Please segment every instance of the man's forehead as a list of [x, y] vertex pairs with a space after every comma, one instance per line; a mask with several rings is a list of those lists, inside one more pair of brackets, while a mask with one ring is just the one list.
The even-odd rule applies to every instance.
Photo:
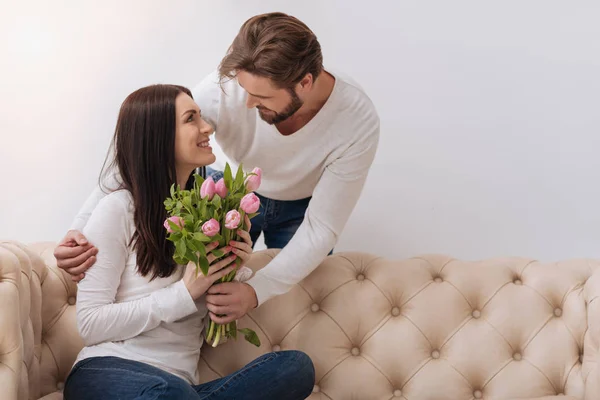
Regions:
[[255, 75], [245, 71], [239, 71], [237, 74], [237, 80], [241, 87], [245, 89], [245, 90], [254, 94], [268, 93], [272, 93], [278, 89], [273, 83], [271, 79], [264, 77]]

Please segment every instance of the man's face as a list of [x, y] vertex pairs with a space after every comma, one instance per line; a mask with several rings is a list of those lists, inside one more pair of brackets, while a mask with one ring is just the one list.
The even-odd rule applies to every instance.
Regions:
[[282, 89], [275, 87], [270, 79], [253, 75], [245, 71], [238, 71], [237, 78], [240, 85], [248, 93], [247, 104], [248, 108], [257, 108], [261, 119], [270, 124], [276, 124], [284, 121], [290, 117], [303, 106], [303, 102], [294, 89]]

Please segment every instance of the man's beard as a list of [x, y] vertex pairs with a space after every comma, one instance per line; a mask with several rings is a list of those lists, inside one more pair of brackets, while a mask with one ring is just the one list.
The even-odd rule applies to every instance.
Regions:
[[281, 113], [278, 113], [268, 109], [264, 108], [262, 109], [258, 107], [259, 114], [262, 119], [269, 124], [273, 125], [284, 121], [290, 117], [298, 111], [303, 105], [303, 101], [299, 98], [294, 89], [288, 89], [291, 96], [291, 101]]

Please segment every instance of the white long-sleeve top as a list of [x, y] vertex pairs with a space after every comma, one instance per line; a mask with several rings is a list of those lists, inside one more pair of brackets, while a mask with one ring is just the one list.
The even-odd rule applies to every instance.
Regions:
[[[257, 109], [246, 108], [247, 94], [235, 79], [224, 84], [224, 91], [219, 87], [217, 73], [215, 72], [203, 80], [193, 91], [194, 98], [199, 105], [203, 116], [215, 129], [215, 139], [235, 169], [241, 163], [247, 171], [259, 166], [263, 171], [261, 187], [257, 191], [268, 198], [280, 200], [296, 200], [312, 196], [303, 222], [290, 242], [270, 263], [247, 282], [255, 289], [259, 305], [274, 296], [285, 293], [315, 269], [334, 246], [359, 198], [376, 152], [380, 129], [379, 118], [372, 102], [361, 88], [349, 79], [333, 73], [335, 83], [332, 93], [323, 107], [302, 129], [288, 136], [281, 135], [276, 127], [265, 122], [259, 117]], [[78, 215], [71, 229], [81, 230], [102, 193], [98, 188], [90, 197]]]
[[197, 368], [202, 342], [203, 321], [207, 313], [204, 297], [194, 302], [182, 280], [182, 266], [168, 278], [157, 278], [151, 281], [137, 273], [136, 255], [129, 244], [135, 229], [133, 217], [133, 202], [129, 191], [119, 190], [102, 198], [94, 209], [83, 231], [88, 240], [98, 247], [97, 261], [86, 273], [86, 277], [78, 285], [76, 309], [78, 329], [85, 345], [75, 362], [91, 357], [112, 356], [143, 362], [177, 375], [191, 384], [198, 384]]

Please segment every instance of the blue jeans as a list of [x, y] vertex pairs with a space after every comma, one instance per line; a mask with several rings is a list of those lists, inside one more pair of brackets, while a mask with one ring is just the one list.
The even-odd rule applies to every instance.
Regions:
[[[271, 199], [256, 193], [262, 203], [256, 217], [252, 219], [252, 224], [250, 234], [254, 244], [261, 233], [264, 233], [264, 240], [267, 248], [275, 248], [280, 249], [286, 246], [297, 230], [304, 219], [305, 213], [311, 198], [309, 197], [304, 199], [287, 201]], [[207, 167], [206, 170], [207, 176], [212, 177], [215, 182], [223, 177], [223, 172]]]
[[65, 384], [64, 393], [64, 400], [103, 400], [107, 399], [140, 400], [192, 399], [199, 400], [259, 400], [299, 400], [307, 398], [311, 393], [314, 386], [315, 376], [314, 367], [311, 360], [305, 353], [297, 351], [280, 351], [263, 355], [233, 374], [199, 385], [191, 385], [179, 377], [144, 363], [115, 357], [94, 357], [80, 361], [73, 368]]

